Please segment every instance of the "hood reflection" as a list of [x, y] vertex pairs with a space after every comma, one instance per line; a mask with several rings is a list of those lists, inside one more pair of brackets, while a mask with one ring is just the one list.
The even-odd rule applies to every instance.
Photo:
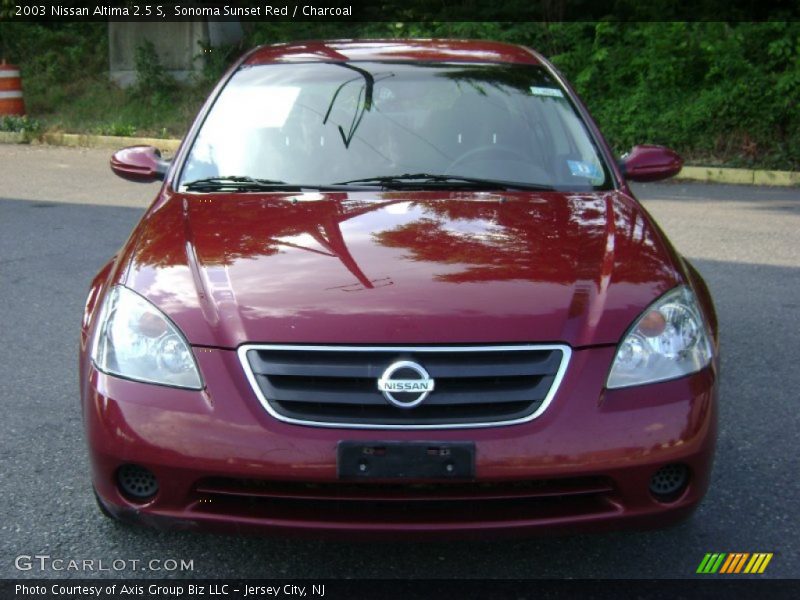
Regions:
[[[184, 227], [198, 259], [206, 267], [234, 265], [238, 260], [272, 256], [292, 249], [337, 259], [356, 281], [337, 286], [344, 290], [369, 289], [393, 283], [383, 272], [378, 282], [365, 273], [357, 258], [372, 246], [404, 251], [394, 259], [448, 265], [432, 275], [438, 281], [453, 283], [523, 280], [569, 284], [579, 280], [597, 280], [602, 263], [613, 257], [605, 255], [612, 251], [615, 256], [636, 255], [636, 260], [613, 260], [613, 281], [641, 282], [668, 276], [668, 265], [662, 260], [656, 236], [640, 213], [610, 195], [573, 195], [551, 194], [532, 198], [526, 194], [466, 194], [442, 198], [430, 193], [384, 194], [379, 200], [362, 200], [342, 194], [311, 195], [311, 200], [287, 196], [267, 198], [235, 197], [198, 200], [194, 198], [186, 202], [186, 223], [180, 210], [160, 209], [159, 226], [150, 228], [137, 247], [135, 262], [159, 268], [186, 262], [183, 244], [168, 243]], [[614, 236], [614, 245], [607, 244], [609, 234]], [[362, 251], [354, 254], [351, 245]]]
[[[633, 250], [639, 260], [618, 262], [614, 265], [615, 279], [633, 282], [647, 280], [665, 273], [665, 264], [659, 257], [656, 240], [640, 215], [613, 202], [612, 197], [562, 196], [538, 201], [458, 201], [417, 203], [421, 216], [416, 220], [373, 234], [375, 241], [382, 246], [405, 249], [404, 259], [466, 266], [462, 271], [436, 275], [437, 279], [451, 283], [481, 282], [507, 280], [547, 281], [568, 284], [578, 279], [594, 279], [598, 274], [598, 262], [585, 259], [615, 252], [617, 243], [624, 255]], [[609, 236], [613, 236], [614, 244], [608, 244]]]
[[373, 343], [390, 338], [407, 342], [560, 341], [575, 344], [614, 343], [646, 305], [679, 281], [668, 251], [653, 225], [635, 202], [615, 193], [578, 194], [507, 192], [381, 192], [242, 195], [172, 196], [141, 223], [127, 284], [167, 312], [193, 343], [225, 347], [256, 341]]

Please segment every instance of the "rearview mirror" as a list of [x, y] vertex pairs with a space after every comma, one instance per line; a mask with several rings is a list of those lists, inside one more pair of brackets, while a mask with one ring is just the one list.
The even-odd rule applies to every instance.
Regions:
[[683, 165], [683, 160], [678, 154], [666, 147], [655, 145], [638, 145], [620, 159], [619, 164], [626, 179], [639, 182], [645, 182], [661, 180], [674, 176], [680, 171]]
[[155, 146], [130, 146], [114, 153], [110, 161], [110, 167], [115, 174], [127, 180], [138, 182], [151, 182], [164, 179], [169, 166], [169, 161], [162, 159], [160, 151]]

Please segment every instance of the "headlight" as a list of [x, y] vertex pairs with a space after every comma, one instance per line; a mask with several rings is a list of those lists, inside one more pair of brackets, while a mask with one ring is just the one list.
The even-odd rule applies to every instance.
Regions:
[[677, 378], [700, 370], [710, 362], [712, 353], [708, 334], [694, 295], [687, 287], [679, 287], [663, 296], [650, 306], [634, 324], [618, 348], [608, 379], [606, 388], [621, 388]]
[[138, 294], [122, 286], [115, 286], [110, 291], [105, 301], [98, 330], [92, 350], [92, 359], [97, 368], [106, 373], [144, 382], [198, 390], [202, 388], [202, 382], [190, 347], [176, 326], [159, 310]]

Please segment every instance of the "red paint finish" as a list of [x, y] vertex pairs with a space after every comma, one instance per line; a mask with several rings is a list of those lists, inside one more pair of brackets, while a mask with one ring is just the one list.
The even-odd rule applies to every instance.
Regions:
[[143, 182], [150, 182], [162, 179], [166, 170], [159, 151], [153, 146], [142, 145], [125, 148], [114, 153], [110, 162], [110, 167], [115, 174], [130, 181]]
[[246, 58], [245, 65], [294, 62], [333, 61], [403, 61], [511, 63], [539, 64], [537, 58], [527, 49], [519, 46], [497, 42], [458, 40], [411, 40], [394, 39], [388, 40], [339, 41], [323, 42], [306, 42], [281, 44], [259, 48]]
[[[200, 194], [175, 193], [172, 184], [207, 108], [192, 127], [161, 192], [116, 257], [104, 267], [92, 283], [81, 331], [80, 385], [95, 488], [103, 505], [114, 515], [152, 525], [246, 533], [263, 532], [337, 536], [434, 538], [662, 526], [691, 514], [708, 487], [716, 437], [717, 401], [717, 323], [708, 289], [696, 271], [680, 257], [630, 191], [604, 139], [577, 97], [572, 97], [613, 176], [615, 190], [594, 193], [458, 191]], [[573, 352], [562, 383], [546, 412], [530, 422], [510, 426], [428, 430], [362, 430], [291, 425], [271, 417], [256, 398], [235, 352], [240, 345], [253, 342], [304, 344], [455, 344], [568, 343]], [[103, 299], [113, 284], [128, 285], [168, 315], [191, 343], [206, 388], [195, 392], [139, 383], [102, 374], [88, 357]], [[716, 358], [702, 371], [676, 380], [618, 390], [603, 389], [618, 344], [642, 311], [662, 294], [680, 284], [693, 288], [712, 335]], [[422, 487], [388, 482], [346, 484], [337, 478], [336, 445], [340, 441], [473, 441], [476, 448], [476, 481], [454, 487], [431, 481]], [[540, 64], [559, 77], [548, 62], [528, 49], [489, 42], [439, 41], [293, 43], [258, 49], [242, 59], [247, 64], [317, 60], [381, 60], [526, 62]], [[160, 481], [159, 493], [145, 504], [128, 501], [116, 488], [115, 473], [125, 463], [148, 467]], [[656, 469], [675, 462], [689, 467], [690, 482], [681, 496], [668, 503], [655, 501], [647, 486]], [[639, 147], [624, 165], [636, 177], [680, 161], [664, 151]], [[114, 155], [119, 174], [132, 178], [137, 172], [126, 165], [154, 168], [155, 154], [137, 149]]]
[[[522, 425], [471, 430], [411, 431], [348, 431], [289, 425], [269, 418], [241, 376], [238, 361], [233, 351], [208, 349], [196, 354], [209, 386], [205, 392], [177, 391], [152, 386], [145, 398], [139, 385], [91, 371], [85, 416], [95, 484], [113, 512], [149, 523], [155, 516], [177, 521], [170, 524], [187, 527], [213, 526], [228, 531], [307, 531], [364, 536], [386, 534], [416, 537], [488, 532], [520, 535], [547, 529], [569, 530], [628, 525], [661, 525], [690, 513], [706, 491], [716, 432], [716, 375], [713, 367], [686, 379], [598, 395], [614, 352], [612, 347], [576, 351], [562, 388], [550, 408], [538, 420]], [[481, 483], [598, 477], [610, 480], [612, 490], [589, 497], [556, 498], [566, 503], [560, 511], [546, 503], [505, 516], [511, 502], [487, 501], [485, 513], [475, 509], [477, 500], [469, 500], [472, 518], [434, 520], [427, 511], [389, 518], [366, 510], [359, 517], [338, 515], [332, 502], [310, 501], [316, 511], [314, 519], [300, 509], [281, 512], [279, 517], [264, 515], [244, 498], [202, 494], [196, 486], [208, 478], [221, 477], [268, 482], [311, 482], [336, 484], [335, 448], [338, 440], [419, 440], [424, 434], [438, 441], [474, 440], [477, 445], [477, 476]], [[162, 482], [162, 491], [145, 507], [129, 503], [113, 486], [113, 474], [122, 461], [149, 466]], [[660, 464], [683, 462], [692, 469], [692, 483], [679, 500], [666, 506], [657, 502], [646, 492], [649, 479]], [[358, 505], [365, 493], [379, 494], [381, 486], [365, 486], [360, 490], [341, 492], [343, 502]], [[397, 502], [387, 498], [381, 503], [390, 517]], [[448, 508], [459, 513], [460, 503], [447, 499]], [[224, 506], [228, 514], [214, 512]], [[586, 509], [586, 515], [571, 512]]]
[[362, 193], [209, 195], [201, 200], [174, 195], [144, 218], [125, 284], [148, 298], [174, 319], [192, 344], [234, 348], [246, 342], [300, 343], [362, 343], [549, 342], [562, 341], [574, 346], [616, 343], [645, 305], [684, 280], [669, 262], [664, 241], [635, 202], [619, 193], [575, 194], [542, 193]]
[[670, 149], [655, 145], [636, 145], [623, 160], [625, 175], [629, 180], [643, 182], [661, 180], [677, 175], [683, 166], [683, 162], [680, 156]]

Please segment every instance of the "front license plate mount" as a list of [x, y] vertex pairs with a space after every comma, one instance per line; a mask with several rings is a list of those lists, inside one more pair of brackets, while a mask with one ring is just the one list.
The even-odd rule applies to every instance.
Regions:
[[475, 444], [470, 442], [383, 442], [339, 441], [337, 448], [337, 474], [340, 479], [473, 479], [475, 475]]

